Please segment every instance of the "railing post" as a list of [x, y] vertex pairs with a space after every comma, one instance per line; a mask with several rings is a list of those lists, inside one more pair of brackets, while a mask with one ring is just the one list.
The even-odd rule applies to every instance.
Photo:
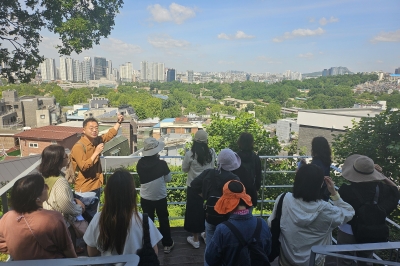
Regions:
[[265, 187], [266, 171], [266, 164], [267, 160], [265, 157], [264, 164], [264, 170], [262, 182], [262, 186], [261, 197], [262, 197], [261, 204], [261, 211], [260, 215], [262, 219], [263, 216], [264, 195], [265, 193], [264, 194]]
[[313, 266], [315, 265], [315, 261], [316, 253], [311, 249], [310, 257], [309, 262], [309, 266]]
[[1, 195], [2, 201], [3, 216], [7, 211], [8, 213], [8, 203], [7, 192]]

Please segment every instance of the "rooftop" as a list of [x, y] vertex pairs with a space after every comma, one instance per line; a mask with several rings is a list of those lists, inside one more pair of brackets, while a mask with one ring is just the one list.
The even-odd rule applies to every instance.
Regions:
[[58, 126], [50, 125], [52, 126], [47, 126], [43, 127], [30, 129], [14, 135], [15, 137], [22, 138], [34, 139], [51, 140], [63, 140], [74, 135], [81, 134], [82, 132], [82, 128], [63, 126]]
[[354, 108], [343, 108], [339, 109], [317, 109], [307, 110], [303, 109], [298, 111], [300, 113], [301, 112], [314, 113], [320, 114], [335, 115], [345, 116], [358, 117], [363, 117], [374, 116], [382, 112], [382, 110], [379, 110], [375, 108], [369, 108], [371, 109], [365, 108], [366, 109]]

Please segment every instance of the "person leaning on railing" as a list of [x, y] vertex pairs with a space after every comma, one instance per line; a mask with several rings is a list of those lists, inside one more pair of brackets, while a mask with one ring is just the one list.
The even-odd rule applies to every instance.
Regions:
[[[377, 224], [360, 231], [363, 238], [361, 242], [357, 240], [353, 231], [353, 227], [358, 225], [359, 217], [359, 211], [361, 206], [372, 203], [376, 195], [377, 199], [376, 204], [388, 215], [397, 208], [399, 200], [399, 192], [395, 183], [381, 173], [382, 169], [379, 165], [375, 165], [372, 159], [366, 156], [355, 154], [347, 157], [342, 167], [342, 175], [346, 180], [350, 181], [350, 185], [345, 184], [340, 187], [339, 192], [344, 200], [352, 206], [356, 212], [355, 218], [345, 224], [339, 226], [338, 235], [338, 244], [352, 244], [363, 243], [386, 242], [389, 235], [389, 231], [385, 222], [385, 216], [382, 220], [382, 224]], [[373, 251], [359, 251], [355, 254], [360, 257], [373, 258]], [[353, 261], [344, 259], [339, 259], [339, 265], [352, 265]], [[372, 265], [365, 262], [358, 262], [358, 265]], [[354, 252], [345, 252], [346, 255], [354, 255]], [[368, 212], [368, 222], [373, 222]], [[378, 218], [376, 214], [374, 220]]]
[[[279, 240], [281, 244], [279, 259], [279, 264], [286, 266], [308, 266], [309, 264], [311, 247], [318, 245], [331, 245], [332, 231], [341, 224], [350, 221], [355, 213], [352, 207], [341, 199], [339, 194], [335, 189], [334, 183], [330, 177], [324, 177], [322, 169], [315, 165], [306, 165], [299, 168], [295, 177], [293, 189], [293, 193], [286, 193], [282, 206], [282, 214], [280, 224], [281, 231]], [[324, 181], [327, 185], [328, 190], [331, 194], [332, 204], [323, 200], [320, 191]], [[280, 195], [276, 200], [272, 214], [268, 219], [269, 227], [276, 214], [278, 201], [282, 195]], [[324, 256], [317, 255], [315, 265], [320, 266], [324, 265]]]
[[0, 252], [7, 253], [15, 260], [53, 259], [60, 258], [75, 258], [77, 257], [66, 225], [63, 216], [58, 212], [43, 209], [43, 203], [48, 199], [48, 188], [40, 174], [32, 174], [24, 177], [16, 181], [11, 192], [11, 205], [13, 209], [5, 214], [0, 220]]
[[[73, 194], [68, 182], [61, 174], [61, 169], [68, 163], [68, 158], [64, 148], [60, 145], [50, 145], [43, 150], [41, 157], [41, 162], [38, 169], [44, 178], [45, 182], [49, 189], [48, 192], [48, 199], [43, 204], [44, 209], [57, 211], [61, 213], [65, 220], [71, 234], [71, 238], [75, 247], [76, 247], [76, 234], [72, 223], [78, 223], [76, 217], [80, 215], [85, 211], [85, 207], [83, 203], [77, 199], [74, 199]], [[78, 247], [77, 253], [83, 252], [83, 249]], [[88, 227], [86, 221], [81, 221], [85, 223]]]

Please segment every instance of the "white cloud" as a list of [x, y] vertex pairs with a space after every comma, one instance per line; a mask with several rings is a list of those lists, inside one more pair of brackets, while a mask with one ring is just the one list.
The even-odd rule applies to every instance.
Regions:
[[329, 23], [335, 23], [339, 21], [339, 19], [332, 16], [328, 19], [327, 19], [324, 17], [319, 20], [319, 24], [323, 26]]
[[190, 46], [190, 44], [188, 41], [182, 40], [176, 40], [167, 35], [161, 35], [159, 36], [154, 36], [149, 38], [148, 41], [153, 47], [158, 48], [168, 49], [177, 48], [186, 48]]
[[298, 29], [294, 30], [291, 32], [285, 32], [283, 36], [280, 36], [273, 39], [274, 42], [281, 42], [285, 40], [300, 37], [304, 37], [321, 35], [325, 33], [325, 30], [319, 27], [320, 28], [314, 29], [316, 30], [306, 29]]
[[261, 61], [264, 61], [269, 64], [282, 64], [282, 62], [281, 61], [277, 61], [269, 57], [263, 56], [258, 56], [257, 59]]
[[256, 36], [248, 35], [242, 31], [238, 31], [233, 35], [228, 35], [224, 33], [219, 34], [217, 37], [220, 39], [232, 40], [239, 39], [251, 39], [255, 37]]
[[120, 56], [125, 55], [136, 54], [144, 52], [140, 46], [127, 43], [119, 39], [113, 38], [108, 38], [106, 42], [104, 44], [100, 45], [102, 49], [113, 54], [116, 54]]
[[173, 3], [168, 7], [170, 8], [165, 8], [158, 4], [148, 6], [147, 8], [150, 12], [152, 16], [152, 20], [162, 23], [163, 22], [173, 22], [177, 24], [181, 24], [186, 20], [190, 18], [195, 17], [196, 15], [195, 9], [187, 7], [174, 3]]
[[376, 36], [371, 39], [370, 41], [374, 43], [377, 42], [400, 42], [400, 28], [399, 30], [392, 32], [382, 32]]
[[299, 54], [298, 57], [303, 58], [312, 58], [314, 55], [310, 52], [303, 54]]

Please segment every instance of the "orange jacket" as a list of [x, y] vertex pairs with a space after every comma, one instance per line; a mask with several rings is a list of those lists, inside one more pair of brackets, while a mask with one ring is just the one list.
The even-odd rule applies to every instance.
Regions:
[[[79, 141], [72, 148], [71, 152], [73, 167], [79, 171], [75, 183], [75, 191], [80, 192], [86, 192], [94, 190], [100, 188], [103, 183], [103, 177], [101, 163], [99, 156], [98, 155], [93, 162], [90, 157], [92, 156], [96, 147], [84, 134]], [[117, 135], [117, 131], [112, 127], [106, 134], [97, 137], [94, 142], [96, 145], [107, 142]]]

